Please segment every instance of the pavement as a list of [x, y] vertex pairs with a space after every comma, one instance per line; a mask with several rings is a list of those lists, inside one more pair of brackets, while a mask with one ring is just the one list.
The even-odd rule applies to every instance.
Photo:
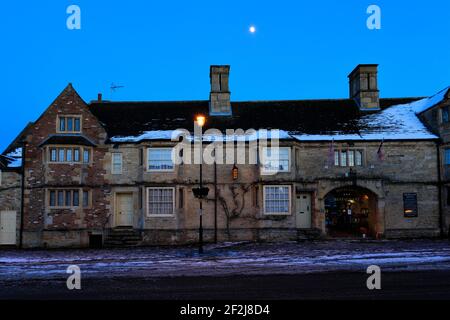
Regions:
[[[205, 246], [205, 254], [199, 255], [196, 247], [159, 247], [97, 250], [44, 250], [22, 251], [16, 250], [0, 251], [0, 299], [173, 299], [177, 300], [196, 299], [392, 299], [450, 299], [450, 242], [445, 240], [378, 241], [336, 240], [277, 243], [224, 243]], [[367, 290], [367, 267], [372, 265], [380, 266], [382, 274], [382, 290]], [[66, 286], [67, 268], [72, 265], [80, 267], [82, 289], [69, 291]]]

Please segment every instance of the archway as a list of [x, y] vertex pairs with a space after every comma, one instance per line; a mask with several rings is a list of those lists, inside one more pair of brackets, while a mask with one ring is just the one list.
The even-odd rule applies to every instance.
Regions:
[[378, 211], [377, 204], [378, 200], [376, 194], [367, 189], [356, 186], [348, 186], [335, 189], [328, 193], [324, 199], [325, 203], [326, 224], [327, 234], [332, 237], [361, 237], [370, 236], [375, 237], [377, 234], [377, 219]]

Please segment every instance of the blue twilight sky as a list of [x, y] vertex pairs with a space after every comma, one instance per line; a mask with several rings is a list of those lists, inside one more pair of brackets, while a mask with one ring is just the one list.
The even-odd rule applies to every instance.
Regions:
[[[1, 73], [0, 82], [1, 109], [0, 126], [0, 152], [28, 122], [35, 120], [70, 81], [86, 101], [94, 100], [99, 92], [103, 92], [105, 99], [120, 100], [172, 100], [209, 99], [209, 64], [231, 64], [231, 82], [232, 100], [293, 99], [316, 98], [345, 98], [348, 94], [347, 74], [359, 63], [380, 63], [379, 81], [382, 97], [430, 95], [450, 84], [450, 0], [411, 1], [401, 0], [370, 0], [264, 1], [232, 0], [222, 1], [86, 0], [2, 1], [0, 8], [1, 49], [0, 54]], [[372, 31], [366, 27], [367, 7], [375, 3], [382, 9], [382, 30]], [[81, 30], [69, 31], [66, 26], [66, 7], [76, 3], [81, 9]], [[109, 91], [112, 83], [126, 86], [113, 94]], [[252, 24], [257, 28], [253, 35], [248, 30]]]

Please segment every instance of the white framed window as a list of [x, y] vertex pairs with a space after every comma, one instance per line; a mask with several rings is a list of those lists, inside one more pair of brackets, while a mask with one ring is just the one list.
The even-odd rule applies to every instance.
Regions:
[[148, 164], [147, 165], [147, 171], [174, 171], [174, 165], [172, 157], [172, 152], [173, 148], [148, 148], [147, 157]]
[[83, 117], [79, 116], [67, 115], [69, 116], [58, 116], [57, 127], [57, 132], [60, 133], [80, 133], [82, 130], [81, 122]]
[[287, 147], [278, 147], [280, 148], [272, 147], [263, 147], [262, 164], [262, 174], [271, 174], [281, 172], [290, 172], [291, 156], [291, 148]]
[[287, 185], [268, 185], [264, 187], [264, 215], [291, 215], [291, 186]]
[[112, 153], [112, 174], [122, 174], [123, 158], [122, 153]]
[[363, 152], [362, 150], [350, 149], [343, 149], [341, 150], [335, 150], [335, 166], [338, 167], [358, 167], [363, 165]]
[[166, 216], [173, 216], [175, 212], [175, 188], [169, 187], [151, 187], [147, 189], [147, 215], [151, 217]]

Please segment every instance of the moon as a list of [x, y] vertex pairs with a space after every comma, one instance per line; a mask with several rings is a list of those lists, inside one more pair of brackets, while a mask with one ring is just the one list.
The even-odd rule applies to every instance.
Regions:
[[251, 33], [255, 33], [256, 31], [256, 30], [255, 26], [250, 26], [249, 31]]

